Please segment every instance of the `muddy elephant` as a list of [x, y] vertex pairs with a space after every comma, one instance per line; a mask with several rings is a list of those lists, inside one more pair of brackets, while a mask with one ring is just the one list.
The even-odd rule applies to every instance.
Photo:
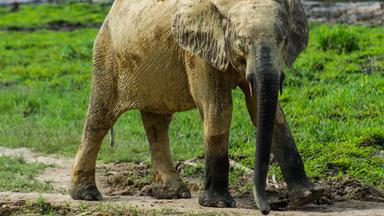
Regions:
[[190, 192], [177, 173], [172, 162], [168, 136], [168, 130], [173, 113], [198, 108], [204, 127], [205, 161], [205, 189], [199, 199], [200, 206], [235, 207], [235, 202], [228, 190], [228, 174], [229, 170], [228, 141], [232, 111], [232, 90], [237, 87], [242, 88], [252, 122], [257, 129], [256, 140], [256, 154], [254, 166], [254, 196], [257, 207], [266, 215], [270, 210], [265, 193], [265, 185], [271, 149], [279, 163], [285, 180], [288, 186], [291, 206], [296, 207], [309, 203], [318, 197], [322, 189], [312, 184], [306, 176], [303, 163], [287, 124], [282, 110], [278, 103], [278, 96], [282, 86], [283, 70], [286, 64], [289, 68], [307, 44], [308, 36], [306, 17], [300, 0], [131, 0], [116, 0], [113, 5], [98, 34], [94, 44], [92, 85], [88, 111], [83, 133], [82, 141], [74, 162], [71, 175], [70, 195], [75, 199], [96, 200], [102, 199], [95, 183], [95, 163], [103, 138], [121, 114], [132, 109], [139, 109], [149, 142], [152, 160], [154, 185], [153, 196], [157, 198], [191, 198]]

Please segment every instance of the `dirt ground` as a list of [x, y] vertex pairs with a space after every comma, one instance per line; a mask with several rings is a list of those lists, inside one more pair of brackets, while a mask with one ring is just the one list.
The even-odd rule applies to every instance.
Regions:
[[[236, 163], [231, 160], [231, 169], [237, 169], [243, 171], [244, 175], [236, 183], [232, 183], [231, 191], [237, 202], [237, 209], [228, 209], [208, 208], [199, 206], [197, 198], [202, 185], [203, 169], [197, 169], [203, 166], [202, 158], [177, 162], [176, 167], [187, 183], [192, 192], [192, 199], [166, 200], [157, 200], [150, 197], [151, 191], [151, 170], [149, 165], [144, 163], [127, 163], [99, 164], [97, 170], [97, 183], [104, 196], [103, 202], [74, 201], [68, 196], [66, 188], [70, 180], [69, 176], [72, 159], [54, 156], [46, 156], [34, 153], [25, 148], [11, 149], [0, 147], [0, 156], [22, 156], [28, 162], [37, 162], [56, 165], [47, 169], [36, 178], [41, 181], [49, 181], [53, 187], [54, 193], [28, 193], [0, 192], [0, 215], [9, 215], [18, 211], [28, 203], [44, 199], [44, 205], [40, 203], [37, 207], [40, 212], [46, 209], [54, 209], [56, 213], [79, 215], [104, 215], [98, 210], [81, 208], [84, 204], [92, 206], [103, 204], [113, 206], [114, 212], [104, 214], [124, 214], [124, 209], [128, 207], [148, 212], [155, 212], [162, 215], [189, 215], [193, 214], [214, 215], [260, 215], [255, 207], [248, 183], [252, 175], [252, 171]], [[277, 181], [273, 178], [268, 180], [267, 192], [273, 210], [270, 215], [380, 215], [384, 215], [384, 193], [361, 183], [354, 178], [345, 178], [333, 179], [312, 179], [318, 184], [322, 185], [329, 193], [326, 197], [295, 211], [287, 211], [288, 198], [284, 184]], [[193, 172], [187, 172], [192, 168]]]

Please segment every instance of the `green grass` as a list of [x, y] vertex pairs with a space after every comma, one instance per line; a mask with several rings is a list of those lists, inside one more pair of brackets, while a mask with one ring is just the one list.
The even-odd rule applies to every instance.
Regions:
[[5, 28], [23, 27], [34, 28], [45, 27], [52, 24], [63, 22], [71, 24], [99, 24], [103, 22], [105, 15], [108, 11], [110, 6], [106, 4], [67, 3], [65, 4], [53, 4], [31, 5], [21, 5], [19, 10], [15, 12], [10, 12], [10, 7], [0, 7], [0, 29]]
[[[382, 97], [384, 90], [384, 51], [383, 42], [384, 28], [371, 28], [359, 26], [354, 27], [321, 25], [313, 27], [310, 35], [311, 40], [309, 47], [300, 57], [292, 69], [287, 72], [287, 90], [282, 99], [292, 129], [304, 158], [308, 173], [313, 176], [325, 175], [327, 168], [326, 163], [332, 163], [340, 175], [349, 174], [380, 187], [384, 187], [384, 159], [376, 156], [377, 152], [384, 149], [384, 134], [383, 130], [384, 122], [384, 103]], [[355, 50], [339, 49], [333, 49], [343, 38], [351, 38], [353, 36], [357, 44]], [[321, 41], [327, 38], [330, 49], [323, 49]], [[339, 39], [334, 33], [343, 32]]]
[[[384, 149], [384, 46], [384, 27], [371, 28], [362, 26], [349, 27], [341, 25], [311, 25], [309, 48], [299, 58], [292, 68], [286, 71], [287, 77], [281, 101], [292, 131], [304, 160], [307, 172], [311, 176], [327, 176], [331, 170], [336, 175], [351, 175], [380, 188], [384, 188], [384, 158], [378, 156], [378, 152]], [[18, 32], [0, 32], [0, 144], [9, 147], [27, 147], [43, 153], [56, 153], [68, 156], [74, 156], [79, 144], [88, 101], [91, 73], [91, 55], [92, 43], [98, 29], [81, 29], [71, 32], [37, 31], [32, 33]], [[103, 162], [120, 161], [150, 160], [148, 146], [138, 111], [129, 111], [120, 118], [115, 127], [117, 147], [112, 150], [107, 144], [107, 137], [98, 158]], [[176, 113], [170, 129], [170, 137], [173, 155], [176, 160], [192, 158], [203, 155], [203, 135], [202, 124], [196, 111]], [[251, 169], [254, 158], [255, 131], [249, 119], [241, 92], [237, 88], [234, 92], [234, 110], [230, 141], [230, 156]], [[57, 16], [57, 12], [49, 12], [40, 22], [26, 24], [27, 21], [20, 21], [20, 25], [38, 25]], [[0, 18], [1, 22], [19, 25], [17, 20], [11, 21], [6, 13]], [[83, 13], [84, 17], [94, 13], [93, 9], [84, 9]], [[51, 7], [44, 5], [34, 8], [38, 11]], [[279, 174], [278, 168], [274, 166], [271, 173]], [[66, 8], [77, 7], [77, 3], [61, 7]], [[105, 11], [99, 11], [97, 16], [104, 17]], [[38, 16], [32, 11], [28, 11], [33, 16]]]
[[0, 156], [0, 171], [1, 175], [0, 180], [0, 191], [30, 192], [35, 191], [41, 192], [51, 190], [51, 185], [47, 182], [40, 182], [35, 179], [36, 175], [44, 170], [48, 165], [37, 163], [28, 163], [21, 157], [14, 158], [2, 156]]
[[359, 49], [359, 41], [358, 43], [359, 38], [356, 32], [355, 32], [350, 28], [346, 28], [345, 26], [339, 25], [335, 25], [337, 26], [333, 26], [330, 30], [329, 28], [324, 26], [319, 28], [318, 33], [319, 31], [319, 35], [318, 37], [320, 48], [324, 51], [333, 50], [337, 52], [339, 54], [343, 52], [348, 53]]

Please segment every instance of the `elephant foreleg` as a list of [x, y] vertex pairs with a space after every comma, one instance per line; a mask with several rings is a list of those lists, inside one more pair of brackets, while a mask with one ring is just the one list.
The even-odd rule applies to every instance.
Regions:
[[154, 183], [152, 190], [153, 196], [159, 199], [188, 198], [192, 197], [191, 196], [190, 192], [177, 173], [172, 162], [168, 134], [168, 130], [172, 115], [160, 115], [142, 111], [141, 112], [142, 119], [150, 146], [152, 163]]
[[235, 207], [236, 203], [230, 194], [228, 190], [229, 157], [228, 156], [228, 143], [231, 114], [231, 107], [229, 106], [223, 109], [223, 107], [214, 105], [214, 107], [207, 106], [203, 108], [204, 124], [205, 157], [205, 177], [204, 192], [199, 200], [200, 205], [215, 207]]
[[187, 56], [187, 66], [189, 78], [190, 88], [193, 97], [200, 112], [204, 125], [205, 162], [205, 177], [204, 192], [199, 199], [199, 204], [203, 206], [220, 207], [235, 207], [236, 203], [228, 189], [229, 160], [228, 153], [228, 140], [232, 114], [232, 97], [231, 99], [232, 86], [228, 85], [225, 79], [224, 73], [215, 69], [211, 66], [200, 59], [193, 56]]

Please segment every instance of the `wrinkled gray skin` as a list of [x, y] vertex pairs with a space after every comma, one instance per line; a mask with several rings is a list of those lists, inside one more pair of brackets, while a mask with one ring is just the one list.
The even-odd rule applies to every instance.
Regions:
[[95, 163], [102, 139], [120, 115], [129, 109], [140, 109], [150, 145], [154, 178], [153, 196], [157, 198], [190, 198], [190, 192], [177, 173], [172, 162], [167, 132], [173, 113], [198, 107], [204, 123], [204, 134], [206, 165], [205, 180], [205, 190], [199, 200], [202, 206], [235, 207], [235, 202], [228, 190], [228, 140], [232, 109], [232, 89], [238, 86], [243, 90], [252, 121], [257, 128], [254, 191], [256, 204], [263, 214], [268, 214], [270, 210], [265, 193], [265, 185], [271, 148], [279, 163], [288, 186], [291, 203], [293, 208], [309, 203], [318, 197], [322, 190], [309, 182], [305, 174], [302, 161], [278, 103], [278, 94], [283, 74], [284, 65], [291, 66], [295, 59], [306, 46], [308, 39], [307, 22], [301, 3], [296, 0], [121, 0], [116, 0], [97, 37], [94, 48], [94, 71], [90, 103], [82, 141], [73, 166], [70, 194], [75, 199], [97, 200], [102, 198], [95, 184]]

